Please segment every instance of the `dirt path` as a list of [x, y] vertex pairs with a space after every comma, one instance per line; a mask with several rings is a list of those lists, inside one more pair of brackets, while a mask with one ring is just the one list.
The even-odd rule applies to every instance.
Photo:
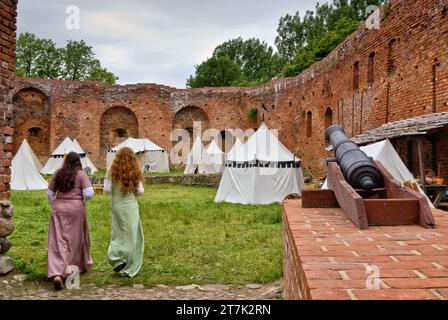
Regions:
[[249, 284], [245, 286], [234, 286], [215, 284], [205, 285], [171, 286], [159, 285], [152, 288], [146, 288], [142, 285], [136, 284], [131, 287], [107, 286], [100, 289], [94, 285], [85, 285], [77, 290], [71, 290], [65, 289], [61, 291], [54, 291], [50, 283], [27, 281], [23, 275], [16, 274], [12, 275], [0, 277], [0, 300], [18, 299], [49, 300], [150, 300], [154, 299], [161, 300], [168, 299], [172, 300], [183, 299], [189, 300], [202, 299], [208, 300], [212, 299], [241, 300], [264, 299], [282, 299], [282, 284], [280, 280], [273, 283], [260, 285], [258, 284]]

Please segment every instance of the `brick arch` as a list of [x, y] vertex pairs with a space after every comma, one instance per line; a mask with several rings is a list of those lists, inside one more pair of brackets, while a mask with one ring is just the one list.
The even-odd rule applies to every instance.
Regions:
[[23, 140], [27, 139], [31, 147], [41, 162], [45, 161], [51, 152], [50, 148], [51, 122], [51, 108], [48, 96], [42, 91], [33, 87], [27, 87], [17, 91], [13, 97], [13, 119], [14, 125], [13, 152], [15, 155]]
[[105, 167], [106, 151], [130, 137], [138, 138], [138, 120], [136, 114], [129, 108], [121, 106], [115, 106], [106, 110], [101, 116], [99, 129], [100, 145], [99, 161], [100, 165]]
[[[209, 118], [206, 112], [202, 109], [198, 107], [194, 106], [187, 106], [177, 111], [174, 115], [172, 121], [172, 130], [180, 129], [184, 129], [188, 131], [189, 137], [189, 143], [190, 147], [191, 147], [197, 134], [201, 134], [201, 138], [204, 131], [208, 129], [210, 125]], [[177, 141], [172, 141], [172, 145], [173, 147], [181, 143], [183, 146], [185, 137], [179, 137]], [[194, 122], [199, 121], [201, 125], [201, 133], [193, 130], [198, 130], [198, 128], [194, 128]], [[188, 153], [184, 153], [183, 151], [177, 154], [181, 159], [183, 163]]]
[[[13, 98], [18, 95], [19, 92], [26, 90], [36, 90], [40, 92], [45, 95], [48, 102], [51, 102], [51, 93], [46, 89], [44, 85], [43, 85], [37, 81], [31, 83], [21, 82], [17, 81], [15, 87], [12, 92]], [[16, 80], [19, 80], [26, 79], [28, 78], [16, 78]], [[30, 80], [37, 80], [33, 78], [31, 79], [27, 79]]]
[[173, 118], [172, 123], [172, 130], [179, 129], [186, 129], [190, 134], [193, 134], [194, 122], [200, 122], [201, 128], [202, 133], [209, 128], [210, 124], [208, 115], [204, 110], [198, 107], [194, 106], [189, 106], [183, 108], [176, 112]]
[[173, 129], [179, 129], [183, 128], [184, 129], [193, 127], [193, 121], [200, 121], [203, 128], [207, 129], [209, 126], [209, 118], [206, 112], [202, 109], [198, 107], [194, 106], [188, 106], [183, 108], [176, 112], [173, 118]]

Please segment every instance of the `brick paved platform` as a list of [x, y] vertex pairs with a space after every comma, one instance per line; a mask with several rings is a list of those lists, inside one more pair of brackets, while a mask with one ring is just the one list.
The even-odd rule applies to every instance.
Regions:
[[[437, 226], [433, 229], [425, 229], [419, 226], [370, 227], [366, 230], [360, 230], [342, 214], [341, 209], [302, 208], [299, 200], [288, 200], [283, 203], [284, 281], [286, 299], [421, 299], [448, 299], [448, 212], [433, 210]], [[373, 280], [367, 280], [374, 269], [366, 270], [370, 266], [379, 270], [379, 289], [367, 289], [366, 283], [375, 284]]]

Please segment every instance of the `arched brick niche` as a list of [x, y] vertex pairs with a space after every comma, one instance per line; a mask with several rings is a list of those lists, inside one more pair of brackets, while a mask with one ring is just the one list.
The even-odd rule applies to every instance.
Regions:
[[174, 131], [174, 129], [186, 129], [190, 134], [193, 134], [193, 129], [200, 129], [194, 127], [194, 122], [199, 122], [201, 131], [203, 132], [209, 128], [209, 119], [207, 115], [201, 108], [193, 106], [189, 106], [181, 109], [174, 115], [172, 127]]
[[[180, 129], [184, 129], [188, 132], [189, 136], [189, 143], [191, 147], [197, 134], [201, 134], [201, 137], [204, 131], [208, 129], [210, 124], [209, 119], [206, 113], [201, 108], [193, 106], [189, 106], [183, 108], [176, 112], [173, 118], [172, 123], [172, 130]], [[183, 147], [179, 149], [177, 155], [182, 163], [184, 162], [188, 153], [186, 149]], [[182, 147], [184, 145], [183, 139], [186, 138], [182, 135], [176, 134], [174, 140], [172, 144], [173, 147], [181, 143]], [[200, 124], [200, 127], [197, 127], [197, 124]]]
[[333, 112], [331, 108], [329, 106], [326, 110], [324, 117], [324, 131], [330, 126], [333, 124]]
[[105, 167], [106, 151], [130, 137], [134, 138], [138, 138], [138, 121], [136, 115], [131, 109], [121, 106], [116, 106], [106, 110], [102, 115], [100, 121], [100, 144], [99, 163], [100, 167]]
[[313, 125], [312, 122], [312, 112], [310, 111], [308, 111], [306, 115], [306, 134], [307, 138], [313, 137], [312, 136]]
[[45, 161], [51, 152], [50, 147], [51, 108], [48, 97], [40, 90], [33, 88], [26, 88], [19, 91], [14, 95], [13, 100], [14, 137], [13, 142], [14, 155], [16, 153], [23, 140], [26, 139], [41, 162]]

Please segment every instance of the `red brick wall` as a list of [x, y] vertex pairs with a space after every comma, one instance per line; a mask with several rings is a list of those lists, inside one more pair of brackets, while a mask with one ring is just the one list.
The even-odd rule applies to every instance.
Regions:
[[1, 154], [0, 167], [0, 189], [1, 199], [9, 199], [10, 168], [13, 147], [12, 142], [13, 133], [12, 124], [12, 112], [11, 93], [14, 88], [15, 66], [14, 60], [15, 56], [17, 0], [0, 0], [0, 150]]
[[283, 259], [284, 293], [284, 299], [289, 300], [310, 300], [311, 298], [310, 291], [300, 257], [294, 240], [293, 231], [290, 226], [290, 218], [285, 211], [285, 206], [289, 206], [288, 202], [284, 202], [283, 207]]
[[[204, 118], [199, 111], [182, 116], [182, 108], [193, 107], [201, 109], [208, 119], [208, 126], [220, 130], [231, 128], [249, 129], [258, 126], [247, 120], [246, 111], [252, 107], [258, 108], [261, 120], [263, 114], [268, 126], [279, 130], [279, 137], [288, 148], [302, 158], [304, 167], [320, 178], [324, 173], [323, 158], [328, 155], [324, 149], [326, 145], [324, 131], [329, 122], [328, 114], [331, 109], [333, 122], [343, 125], [348, 135], [356, 135], [389, 122], [433, 112], [448, 111], [448, 3], [444, 0], [392, 0], [390, 8], [383, 10], [381, 27], [377, 30], [370, 30], [362, 26], [323, 60], [316, 63], [297, 77], [277, 80], [262, 86], [249, 88], [211, 88], [183, 90], [151, 84], [112, 86], [89, 82], [71, 82], [18, 79], [16, 93], [23, 88], [32, 87], [42, 91], [49, 99], [51, 111], [50, 149], [52, 149], [66, 136], [76, 137], [99, 167], [103, 167], [100, 137], [101, 119], [104, 112], [111, 107], [122, 106], [132, 110], [137, 118], [139, 136], [149, 138], [167, 149], [171, 147], [170, 136], [171, 128]], [[354, 90], [354, 66], [357, 62], [359, 70], [358, 88]], [[307, 115], [311, 111], [311, 135], [307, 137]], [[369, 57], [374, 53], [374, 69], [370, 68]]]

